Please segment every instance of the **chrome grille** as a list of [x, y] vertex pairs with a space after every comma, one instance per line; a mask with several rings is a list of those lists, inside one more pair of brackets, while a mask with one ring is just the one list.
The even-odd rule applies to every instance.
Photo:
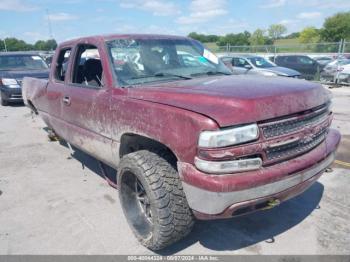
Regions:
[[23, 98], [22, 97], [22, 95], [20, 94], [13, 94], [9, 96], [12, 98], [17, 99]]
[[300, 154], [305, 153], [314, 148], [322, 142], [325, 138], [327, 134], [327, 129], [325, 129], [314, 135], [313, 136], [307, 137], [285, 144], [279, 146], [275, 146], [266, 150], [266, 155], [268, 160], [280, 159], [295, 156]]
[[308, 113], [305, 113], [301, 115], [275, 121], [260, 124], [261, 129], [263, 134], [265, 138], [270, 138], [285, 135], [299, 131], [309, 126], [313, 126], [318, 124], [322, 122], [327, 119], [329, 112], [328, 107], [330, 106], [327, 104], [319, 108]]

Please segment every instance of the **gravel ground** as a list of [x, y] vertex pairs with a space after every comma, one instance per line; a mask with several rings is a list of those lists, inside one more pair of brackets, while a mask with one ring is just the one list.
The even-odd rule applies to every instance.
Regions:
[[[96, 160], [76, 150], [72, 159], [68, 148], [58, 142], [49, 142], [42, 121], [37, 117], [33, 118], [26, 107], [19, 106], [0, 107], [0, 254], [155, 254], [140, 245], [133, 236], [122, 213], [116, 190], [110, 187], [101, 177]], [[190, 236], [158, 254], [168, 255], [173, 254], [284, 254], [350, 254], [350, 170], [343, 162], [350, 162], [350, 89], [333, 89], [335, 118], [334, 127], [341, 130], [343, 138], [337, 159], [342, 161], [334, 165], [333, 172], [324, 174], [319, 181], [303, 194], [271, 210], [260, 212], [242, 217], [219, 221], [198, 222]]]

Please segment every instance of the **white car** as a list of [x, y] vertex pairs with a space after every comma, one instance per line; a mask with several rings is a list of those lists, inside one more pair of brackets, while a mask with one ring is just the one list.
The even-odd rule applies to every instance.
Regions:
[[350, 65], [350, 59], [337, 59], [330, 63], [325, 67], [321, 73], [321, 81], [329, 81], [333, 82], [334, 81], [338, 81], [339, 77], [342, 73], [345, 67]]
[[350, 64], [346, 64], [348, 65], [344, 65], [339, 69], [341, 70], [338, 75], [338, 82], [341, 83], [346, 83], [350, 84]]

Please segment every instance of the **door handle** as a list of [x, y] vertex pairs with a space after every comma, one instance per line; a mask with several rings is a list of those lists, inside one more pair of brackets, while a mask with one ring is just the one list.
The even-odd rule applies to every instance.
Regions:
[[62, 100], [65, 105], [69, 106], [71, 102], [70, 99], [70, 97], [66, 96], [65, 97], [64, 96]]

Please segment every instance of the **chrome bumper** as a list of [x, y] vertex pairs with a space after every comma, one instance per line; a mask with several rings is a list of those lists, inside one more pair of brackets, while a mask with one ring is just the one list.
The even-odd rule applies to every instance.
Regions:
[[278, 181], [260, 186], [233, 192], [213, 192], [198, 188], [184, 182], [183, 181], [183, 186], [189, 205], [193, 210], [206, 214], [212, 215], [219, 214], [225, 211], [225, 209], [234, 204], [241, 202], [269, 196], [284, 191], [301, 183], [324, 171], [327, 167], [331, 165], [335, 158], [334, 153], [331, 153], [326, 159], [310, 168], [297, 173], [286, 176], [286, 178]]

